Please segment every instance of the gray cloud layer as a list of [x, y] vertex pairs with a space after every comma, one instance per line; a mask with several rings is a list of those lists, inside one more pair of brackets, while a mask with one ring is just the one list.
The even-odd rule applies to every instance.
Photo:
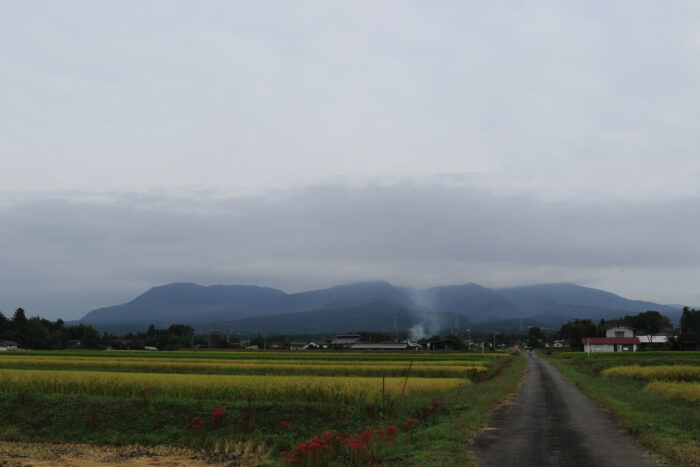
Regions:
[[152, 193], [54, 194], [6, 193], [0, 196], [0, 215], [4, 219], [0, 237], [1, 276], [0, 307], [5, 313], [20, 305], [45, 316], [75, 318], [94, 307], [122, 302], [154, 285], [172, 281], [194, 281], [202, 283], [255, 283], [280, 287], [289, 291], [332, 285], [342, 281], [385, 279], [401, 285], [424, 286], [472, 281], [495, 286], [551, 281], [572, 281], [605, 288], [637, 298], [666, 301], [699, 300], [700, 296], [689, 294], [688, 276], [695, 277], [700, 269], [700, 245], [696, 240], [700, 221], [700, 198], [661, 202], [552, 202], [521, 194], [499, 195], [469, 183], [396, 182], [353, 186], [329, 184], [227, 197], [213, 193]]
[[415, 178], [434, 173], [481, 173], [502, 177], [507, 183], [561, 194], [573, 190], [638, 199], [694, 195], [700, 171], [698, 119], [700, 110], [699, 3], [694, 1], [571, 1], [540, 0], [527, 2], [399, 1], [366, 2], [286, 1], [243, 2], [209, 1], [204, 5], [175, 0], [103, 2], [70, 0], [3, 3], [0, 21], [0, 185], [7, 189], [144, 190], [177, 186], [232, 187], [285, 187], [291, 182], [307, 184], [332, 176], [364, 177], [397, 175]]

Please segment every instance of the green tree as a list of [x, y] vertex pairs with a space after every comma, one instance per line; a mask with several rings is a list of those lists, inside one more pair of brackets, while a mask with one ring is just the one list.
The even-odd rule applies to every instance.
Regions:
[[648, 337], [649, 342], [651, 342], [652, 336], [665, 329], [670, 329], [672, 326], [670, 319], [657, 311], [651, 310], [632, 316], [625, 316], [624, 323], [636, 330], [645, 332]]
[[81, 328], [81, 338], [80, 336], [81, 347], [89, 349], [96, 349], [100, 347], [101, 339], [99, 332], [91, 326], [80, 325], [79, 328]]
[[566, 339], [570, 347], [573, 349], [583, 350], [583, 346], [582, 339], [588, 337], [598, 337], [598, 327], [589, 319], [576, 319], [573, 321], [569, 322], [562, 326], [559, 332], [562, 338]]
[[529, 327], [527, 340], [528, 344], [528, 347], [533, 348], [541, 347], [543, 342], [545, 338], [544, 334], [539, 327], [535, 326]]
[[9, 321], [4, 315], [1, 311], [0, 313], [0, 338], [6, 337], [5, 336], [5, 332], [9, 329], [10, 325]]
[[700, 338], [700, 310], [689, 309], [686, 305], [683, 309], [680, 322], [681, 328], [681, 333], [682, 337], [691, 338]]
[[466, 350], [467, 346], [462, 338], [453, 334], [449, 334], [446, 336], [446, 340], [450, 340], [454, 345], [455, 350]]

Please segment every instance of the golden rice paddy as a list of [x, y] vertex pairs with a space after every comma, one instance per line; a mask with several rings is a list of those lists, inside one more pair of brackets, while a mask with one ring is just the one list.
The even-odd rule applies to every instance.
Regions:
[[679, 401], [692, 405], [700, 405], [700, 383], [678, 382], [667, 382], [655, 381], [646, 386], [645, 390], [656, 392], [668, 399]]
[[289, 399], [313, 401], [332, 400], [373, 400], [381, 396], [383, 389], [385, 394], [398, 395], [405, 389], [406, 394], [441, 391], [468, 384], [469, 380], [454, 378], [413, 378], [391, 377], [387, 378], [375, 377], [279, 376], [255, 375], [196, 375], [112, 372], [96, 372], [53, 370], [32, 370], [0, 369], [0, 391], [21, 391], [46, 393], [79, 394], [132, 397], [181, 397], [227, 400], [253, 399], [258, 400], [284, 400]]
[[700, 381], [700, 366], [684, 365], [643, 366], [635, 365], [621, 366], [609, 368], [602, 371], [603, 375], [611, 377], [628, 378], [651, 381]]

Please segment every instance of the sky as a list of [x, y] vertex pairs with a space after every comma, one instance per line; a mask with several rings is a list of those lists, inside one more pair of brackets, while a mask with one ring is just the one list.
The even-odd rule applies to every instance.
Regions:
[[700, 153], [700, 4], [694, 1], [377, 1], [143, 2], [41, 1], [0, 3], [0, 310], [9, 316], [20, 305], [30, 315], [76, 320], [94, 308], [127, 302], [154, 286], [183, 280], [203, 284], [258, 284], [293, 292], [364, 280], [386, 280], [396, 285], [422, 287], [473, 282], [493, 288], [552, 282], [572, 282], [632, 298], [686, 305], [700, 305]]

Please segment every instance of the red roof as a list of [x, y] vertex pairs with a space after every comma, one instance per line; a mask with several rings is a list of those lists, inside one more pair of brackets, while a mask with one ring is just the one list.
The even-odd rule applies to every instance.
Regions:
[[636, 337], [592, 337], [590, 338], [586, 337], [582, 339], [582, 343], [585, 344], [640, 344], [640, 340]]

